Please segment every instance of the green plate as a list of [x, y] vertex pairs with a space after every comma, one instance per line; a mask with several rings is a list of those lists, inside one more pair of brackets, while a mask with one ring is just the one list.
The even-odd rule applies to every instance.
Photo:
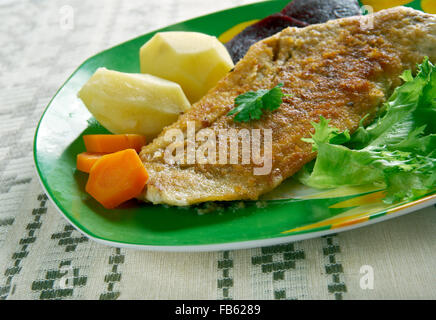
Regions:
[[218, 37], [241, 23], [261, 18], [278, 11], [285, 6], [288, 0], [262, 2], [226, 10], [173, 25], [139, 37], [102, 52], [88, 59], [77, 69], [58, 91], [47, 107], [36, 130], [34, 142], [34, 160], [41, 183], [47, 194], [61, 214], [82, 233], [95, 240], [111, 245], [156, 250], [181, 251], [203, 251], [245, 248], [276, 244], [314, 237], [370, 224], [413, 211], [436, 202], [436, 193], [412, 202], [387, 207], [381, 200], [381, 191], [368, 188], [345, 188], [321, 192], [303, 187], [291, 179], [285, 182], [271, 194], [265, 196], [261, 201], [208, 204], [185, 208], [180, 208], [131, 202], [115, 210], [106, 210], [84, 191], [87, 175], [75, 170], [76, 155], [85, 150], [81, 135], [106, 132], [92, 117], [83, 104], [77, 97], [77, 92], [99, 66], [125, 72], [139, 72], [139, 48], [157, 32], [175, 30], [203, 32]]

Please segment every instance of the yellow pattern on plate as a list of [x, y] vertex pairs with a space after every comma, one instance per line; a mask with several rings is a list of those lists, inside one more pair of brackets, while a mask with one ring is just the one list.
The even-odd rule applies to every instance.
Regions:
[[387, 214], [391, 214], [407, 208], [409, 208], [425, 202], [430, 201], [434, 199], [436, 199], [436, 194], [434, 194], [429, 196], [428, 196], [418, 200], [408, 203], [406, 203], [400, 206], [398, 206], [387, 211]]
[[281, 232], [284, 233], [288, 233], [305, 231], [309, 230], [328, 226], [332, 229], [350, 225], [363, 222], [368, 220], [373, 214], [384, 211], [390, 206], [382, 202], [376, 202], [378, 203], [367, 204], [357, 207], [351, 209], [338, 215], [333, 218], [328, 219], [312, 224]]
[[361, 206], [367, 204], [380, 203], [385, 196], [385, 195], [384, 191], [381, 191], [373, 193], [357, 197], [341, 202], [338, 203], [334, 205], [330, 206], [330, 208], [345, 208]]
[[365, 212], [351, 216], [348, 215], [348, 211], [346, 216], [344, 216], [344, 214], [339, 215], [334, 218], [325, 220], [320, 222], [304, 226], [281, 232], [282, 234], [288, 233], [299, 232], [323, 227], [327, 226], [331, 226], [340, 225], [346, 223], [351, 223], [352, 221], [356, 221], [360, 222], [362, 218], [369, 218], [370, 213], [372, 212], [366, 212], [365, 210]]
[[407, 4], [413, 1], [410, 0], [362, 0], [363, 5], [368, 5], [372, 7], [373, 7], [374, 11], [378, 11], [389, 8], [406, 4]]
[[421, 0], [421, 6], [423, 10], [424, 11], [428, 13], [435, 14], [436, 14], [436, 0]]
[[247, 21], [234, 26], [219, 36], [218, 40], [222, 42], [223, 43], [225, 43], [229, 41], [239, 33], [249, 26], [259, 21], [259, 19], [255, 19], [253, 20]]

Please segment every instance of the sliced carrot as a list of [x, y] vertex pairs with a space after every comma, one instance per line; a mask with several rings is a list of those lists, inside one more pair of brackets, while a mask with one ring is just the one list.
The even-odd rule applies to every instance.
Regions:
[[95, 163], [98, 160], [104, 155], [106, 154], [102, 153], [96, 153], [84, 152], [77, 155], [77, 159], [76, 166], [78, 170], [87, 173], [89, 173], [92, 167]]
[[83, 137], [86, 149], [88, 152], [97, 153], [111, 153], [116, 152], [127, 149], [134, 149], [138, 152], [140, 152], [141, 148], [146, 144], [146, 140], [144, 136], [135, 134], [122, 134], [118, 135], [104, 134], [99, 134], [95, 135], [84, 135]]
[[148, 180], [148, 174], [137, 153], [134, 149], [129, 149], [102, 156], [91, 168], [89, 178], [86, 187], [87, 192], [107, 209], [112, 209], [124, 202], [140, 195], [144, 188]]

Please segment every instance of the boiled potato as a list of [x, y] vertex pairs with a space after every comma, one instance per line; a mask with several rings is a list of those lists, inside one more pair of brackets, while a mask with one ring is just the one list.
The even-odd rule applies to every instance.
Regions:
[[214, 37], [205, 34], [194, 32], [165, 32], [157, 34], [140, 48], [140, 58], [141, 72], [151, 74], [180, 84], [191, 103], [196, 102], [234, 67], [232, 60], [224, 45]]
[[190, 104], [179, 85], [173, 82], [150, 75], [142, 74], [131, 74], [108, 70], [104, 68], [99, 68], [83, 87], [78, 94], [88, 109], [101, 124], [112, 133], [119, 134], [127, 133], [144, 135], [150, 139], [159, 134], [164, 127], [176, 121], [180, 114], [190, 108]]

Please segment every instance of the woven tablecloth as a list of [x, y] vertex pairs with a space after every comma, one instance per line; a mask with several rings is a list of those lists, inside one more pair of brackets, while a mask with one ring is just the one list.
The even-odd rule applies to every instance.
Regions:
[[436, 298], [436, 208], [432, 207], [388, 221], [331, 236], [271, 247], [244, 250], [204, 253], [168, 253], [137, 251], [104, 246], [89, 240], [78, 232], [59, 215], [42, 190], [35, 175], [32, 157], [32, 141], [36, 125], [46, 105], [59, 87], [82, 61], [103, 49], [158, 28], [200, 15], [255, 1], [241, 0], [200, 1], [196, 0], [95, 1], [35, 1], [1, 0], [0, 5], [0, 285], [0, 298], [5, 299], [297, 299], [381, 299]]

